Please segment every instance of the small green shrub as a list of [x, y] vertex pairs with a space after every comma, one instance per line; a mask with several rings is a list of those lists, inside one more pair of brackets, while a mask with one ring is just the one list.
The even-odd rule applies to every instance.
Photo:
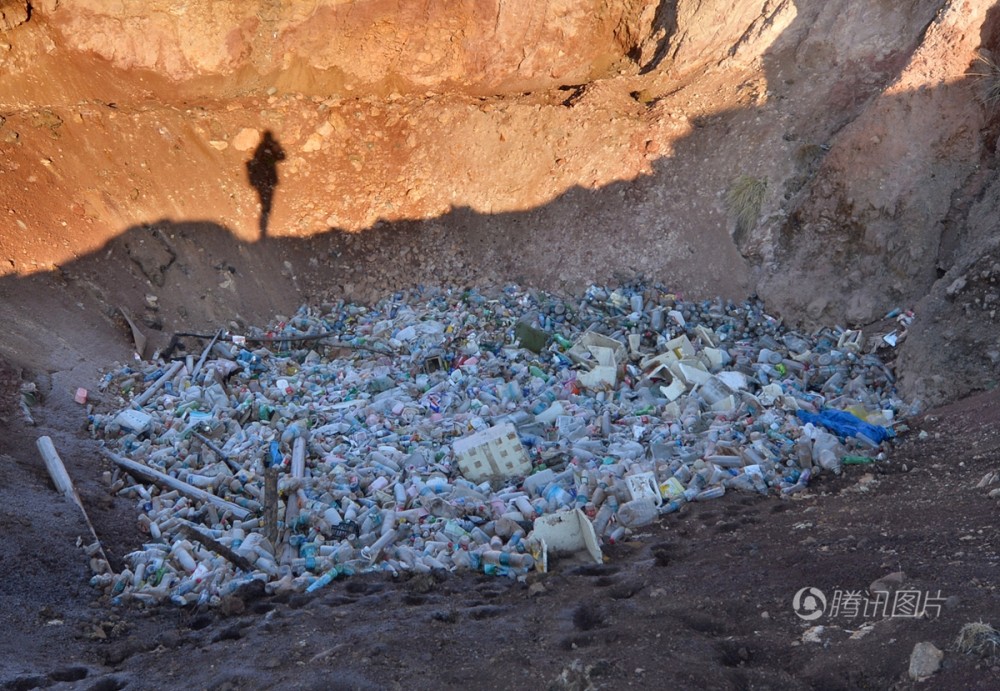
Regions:
[[735, 180], [726, 197], [726, 203], [729, 213], [735, 217], [738, 232], [746, 232], [750, 230], [756, 225], [766, 193], [768, 184], [766, 179], [746, 175], [742, 175]]

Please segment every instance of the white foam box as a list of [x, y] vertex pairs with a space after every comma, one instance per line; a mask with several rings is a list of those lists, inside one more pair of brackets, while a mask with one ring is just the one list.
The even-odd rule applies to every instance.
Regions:
[[688, 384], [695, 385], [699, 385], [705, 383], [712, 376], [698, 359], [691, 358], [687, 358], [674, 364], [670, 367], [671, 373], [679, 377]]
[[465, 478], [475, 483], [501, 478], [509, 478], [527, 476], [531, 469], [530, 460], [518, 436], [515, 425], [508, 423], [504, 423], [452, 442], [459, 469]]
[[586, 554], [594, 563], [603, 564], [603, 556], [594, 527], [585, 514], [579, 508], [544, 515], [535, 520], [530, 538], [541, 543], [540, 556], [541, 570], [547, 570], [548, 554]]
[[625, 478], [626, 484], [631, 497], [634, 500], [645, 498], [653, 499], [657, 506], [662, 505], [662, 498], [654, 472], [646, 471], [648, 472], [635, 473]]
[[152, 422], [152, 416], [144, 412], [131, 409], [127, 409], [120, 412], [115, 418], [115, 422], [124, 428], [134, 432], [137, 434], [141, 434], [149, 430]]
[[665, 349], [673, 353], [677, 359], [691, 358], [695, 356], [696, 352], [691, 342], [685, 334], [668, 341], [665, 345]]
[[660, 390], [667, 399], [672, 402], [681, 396], [687, 389], [687, 387], [680, 377], [674, 377], [672, 382], [669, 387], [661, 385]]
[[[585, 332], [567, 352], [568, 356], [576, 362], [587, 365], [592, 363], [590, 356], [595, 354], [591, 347], [611, 349], [614, 363], [625, 361], [627, 355], [625, 344], [615, 339], [593, 332]], [[608, 362], [599, 364], [614, 364]]]

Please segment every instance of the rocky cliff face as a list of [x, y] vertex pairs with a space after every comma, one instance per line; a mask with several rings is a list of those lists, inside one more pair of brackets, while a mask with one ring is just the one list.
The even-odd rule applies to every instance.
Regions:
[[27, 21], [29, 16], [29, 7], [26, 0], [0, 0], [0, 31], [8, 31], [21, 24]]
[[[793, 321], [866, 323], [894, 307], [920, 307], [901, 361], [914, 363], [904, 385], [935, 400], [980, 386], [993, 361], [985, 354], [959, 376], [930, 382], [943, 332], [957, 353], [980, 348], [994, 334], [990, 282], [967, 300], [944, 291], [992, 251], [996, 118], [977, 56], [996, 49], [998, 19], [985, 0], [856, 3], [850, 0], [626, 0], [552, 0], [534, 3], [361, 1], [126, 3], [110, 0], [1, 0], [0, 16], [0, 276], [4, 317], [19, 325], [3, 338], [9, 358], [52, 358], [30, 346], [41, 294], [58, 304], [68, 289], [110, 326], [119, 302], [142, 314], [148, 293], [160, 296], [150, 322], [165, 330], [233, 318], [263, 320], [282, 305], [330, 291], [368, 297], [410, 282], [519, 280], [557, 290], [637, 272], [693, 295], [763, 293], [774, 309]], [[246, 165], [267, 131], [282, 150], [267, 224]], [[733, 188], [749, 182], [762, 192], [749, 209], [733, 209]]]
[[526, 5], [505, 0], [432, 0], [418, 3], [395, 0], [320, 0], [308, 3], [284, 3], [267, 0], [221, 3], [122, 3], [109, 0], [80, 0], [64, 4], [49, 16], [69, 48], [98, 54], [121, 70], [146, 69], [178, 82], [213, 77], [230, 92], [241, 92], [268, 82], [308, 94], [417, 92], [458, 90], [476, 94], [516, 93], [584, 83], [618, 73], [642, 54], [642, 46], [652, 31], [655, 3], [639, 0], [612, 3], [601, 0], [544, 0]]

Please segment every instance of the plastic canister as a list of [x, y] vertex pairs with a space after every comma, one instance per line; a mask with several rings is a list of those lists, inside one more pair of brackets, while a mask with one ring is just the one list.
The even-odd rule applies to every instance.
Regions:
[[621, 505], [618, 512], [618, 519], [621, 524], [627, 527], [640, 527], [652, 523], [658, 516], [658, 506], [654, 499], [648, 497], [644, 497], [639, 499], [634, 499]]

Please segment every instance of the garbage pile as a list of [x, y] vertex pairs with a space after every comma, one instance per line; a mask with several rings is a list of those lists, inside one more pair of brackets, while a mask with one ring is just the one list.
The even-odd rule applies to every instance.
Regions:
[[186, 355], [120, 366], [107, 373], [100, 386], [120, 407], [91, 412], [89, 426], [116, 470], [107, 476], [114, 492], [136, 499], [147, 544], [127, 557], [124, 571], [93, 578], [118, 601], [214, 604], [254, 579], [273, 589], [316, 591], [336, 578], [365, 571], [414, 572], [466, 569], [515, 578], [548, 567], [549, 557], [574, 552], [599, 563], [602, 546], [623, 540], [661, 516], [733, 491], [787, 496], [804, 490], [819, 473], [841, 473], [844, 463], [873, 463], [902, 412], [892, 373], [859, 332], [833, 326], [808, 335], [789, 330], [757, 300], [690, 302], [656, 287], [631, 284], [612, 290], [594, 285], [575, 301], [512, 287], [493, 293], [420, 289], [394, 295], [371, 307], [342, 303], [302, 309], [266, 330], [205, 334]]

